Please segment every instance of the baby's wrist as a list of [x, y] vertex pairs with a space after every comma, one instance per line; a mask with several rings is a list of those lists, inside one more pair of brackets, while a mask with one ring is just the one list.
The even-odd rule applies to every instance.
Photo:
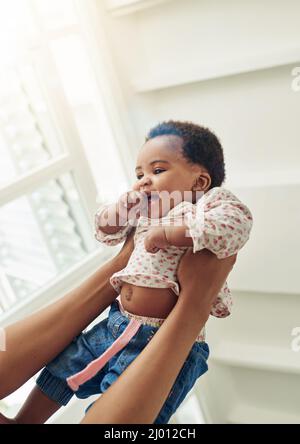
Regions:
[[165, 240], [168, 245], [172, 245], [174, 240], [173, 231], [174, 231], [172, 226], [165, 226], [164, 228], [163, 226], [164, 236]]
[[127, 222], [128, 218], [128, 210], [119, 202], [118, 201], [115, 205], [116, 219], [117, 224], [119, 225], [123, 225]]
[[166, 238], [168, 243], [171, 245], [181, 247], [192, 247], [193, 243], [192, 238], [187, 236], [187, 234], [188, 228], [184, 225], [180, 226], [169, 226], [165, 227]]

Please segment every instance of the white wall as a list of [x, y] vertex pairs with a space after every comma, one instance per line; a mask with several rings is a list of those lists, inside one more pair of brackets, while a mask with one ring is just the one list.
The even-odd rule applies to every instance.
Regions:
[[[274, 397], [272, 393], [281, 381], [291, 395], [297, 379], [288, 372], [300, 372], [296, 357], [290, 350], [291, 329], [297, 325], [297, 314], [300, 308], [299, 259], [300, 235], [300, 133], [299, 129], [300, 93], [292, 89], [292, 69], [300, 64], [300, 2], [296, 0], [156, 0], [97, 0], [97, 20], [106, 38], [106, 45], [118, 87], [115, 91], [115, 101], [122, 100], [123, 134], [130, 134], [131, 157], [135, 156], [149, 128], [162, 120], [169, 119], [191, 120], [210, 127], [219, 136], [224, 148], [227, 171], [226, 185], [251, 207], [254, 217], [254, 224], [251, 240], [239, 255], [239, 259], [229, 281], [236, 300], [236, 307], [232, 317], [222, 321], [210, 320], [208, 337], [213, 353], [211, 372], [204, 377], [206, 404], [209, 410], [219, 403], [219, 412], [211, 416], [210, 421], [236, 422], [267, 417], [273, 422], [282, 416], [287, 422], [296, 408], [295, 398], [289, 403], [289, 395], [284, 397], [284, 415], [280, 410], [281, 391]], [[264, 393], [254, 393], [255, 380], [260, 391], [268, 379], [270, 384]], [[238, 357], [241, 347], [249, 353], [249, 358]], [[273, 404], [275, 411], [266, 415]], [[279, 362], [287, 362], [283, 370]], [[215, 387], [220, 388], [218, 397]], [[128, 170], [133, 166], [131, 159]]]
[[[254, 227], [251, 240], [247, 246], [232, 276], [233, 287], [244, 290], [300, 292], [300, 284], [297, 276], [300, 236], [296, 236], [300, 215], [300, 133], [299, 129], [300, 93], [292, 90], [292, 68], [300, 65], [300, 2], [293, 0], [284, 1], [276, 0], [253, 1], [227, 0], [175, 0], [157, 2], [117, 0], [98, 3], [99, 17], [105, 29], [112, 62], [119, 81], [129, 118], [129, 123], [134, 130], [136, 145], [131, 147], [134, 155], [143, 142], [146, 132], [159, 121], [170, 118], [193, 121], [210, 127], [220, 138], [224, 148], [227, 171], [226, 185], [249, 204], [254, 214]], [[123, 7], [140, 4], [137, 12]]]

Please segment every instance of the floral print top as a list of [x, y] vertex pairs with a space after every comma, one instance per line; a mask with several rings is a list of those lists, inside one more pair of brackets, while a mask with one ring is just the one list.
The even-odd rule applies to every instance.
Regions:
[[[118, 293], [124, 281], [139, 286], [159, 288], [170, 288], [179, 296], [179, 286], [176, 275], [177, 267], [182, 256], [188, 247], [182, 247], [170, 246], [154, 254], [146, 251], [144, 245], [144, 238], [150, 227], [161, 225], [172, 225], [183, 218], [193, 242], [193, 252], [207, 249], [214, 253], [219, 259], [234, 255], [243, 247], [249, 238], [253, 220], [250, 210], [230, 191], [220, 187], [215, 187], [204, 194], [195, 204], [184, 201], [170, 210], [166, 216], [160, 219], [151, 219], [143, 216], [138, 219], [134, 240], [135, 247], [125, 268], [117, 272], [111, 277], [110, 282]], [[103, 233], [99, 227], [98, 218], [105, 207], [102, 206], [97, 212], [95, 219], [96, 239], [108, 245], [115, 245], [125, 240], [132, 228], [128, 221], [117, 233], [110, 235]], [[230, 314], [233, 301], [229, 288], [225, 282], [211, 310], [211, 315], [218, 317], [226, 317]]]

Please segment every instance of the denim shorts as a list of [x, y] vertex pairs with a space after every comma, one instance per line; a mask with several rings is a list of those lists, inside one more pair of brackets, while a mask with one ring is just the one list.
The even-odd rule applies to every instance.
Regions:
[[[92, 395], [104, 393], [117, 379], [129, 365], [141, 352], [159, 328], [149, 325], [142, 325], [127, 345], [108, 361], [102, 369], [91, 379], [79, 387], [78, 391], [74, 392], [68, 386], [66, 378], [82, 370], [89, 363], [104, 353], [123, 332], [129, 323], [128, 317], [121, 313], [116, 300], [111, 304], [108, 317], [97, 324], [92, 328], [75, 337], [69, 345], [52, 361], [42, 370], [36, 382], [41, 391], [60, 405], [66, 405], [74, 394], [82, 400]], [[167, 424], [170, 418], [178, 408], [194, 385], [198, 378], [208, 370], [207, 360], [209, 355], [209, 348], [207, 342], [195, 342], [161, 410], [154, 423], [159, 424]], [[166, 366], [168, 361], [166, 356]]]

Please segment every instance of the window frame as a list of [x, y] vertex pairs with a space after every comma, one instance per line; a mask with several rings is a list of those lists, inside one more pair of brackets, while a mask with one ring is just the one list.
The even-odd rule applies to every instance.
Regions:
[[[79, 24], [69, 26], [55, 30], [47, 30], [40, 26], [40, 18], [37, 13], [33, 0], [29, 0], [34, 16], [38, 31], [36, 40], [31, 46], [22, 62], [27, 62], [35, 69], [47, 108], [63, 150], [61, 154], [54, 157], [43, 165], [17, 177], [0, 187], [0, 207], [35, 190], [52, 179], [58, 179], [60, 175], [68, 173], [72, 174], [76, 188], [80, 197], [80, 201], [90, 225], [90, 230], [94, 229], [94, 215], [97, 208], [97, 188], [81, 142], [79, 134], [71, 108], [65, 96], [49, 45], [50, 40], [64, 36], [80, 34], [84, 40], [83, 31]], [[64, 272], [60, 273], [54, 278], [24, 300], [11, 307], [0, 316], [0, 327], [8, 325], [55, 301], [76, 286], [116, 252], [116, 248], [111, 249], [100, 249], [88, 254], [85, 258]]]

